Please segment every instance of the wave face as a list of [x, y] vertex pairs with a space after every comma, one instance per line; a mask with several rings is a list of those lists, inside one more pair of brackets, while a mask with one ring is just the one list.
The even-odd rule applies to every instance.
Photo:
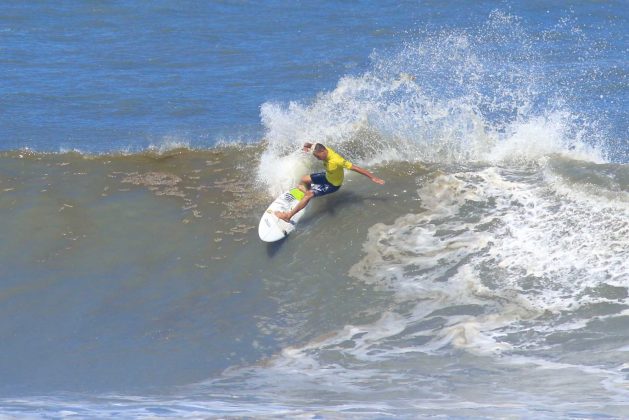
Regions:
[[329, 415], [333, 416], [506, 415], [553, 417], [564, 414], [625, 416], [627, 408], [627, 318], [629, 314], [629, 242], [629, 175], [626, 165], [594, 163], [552, 155], [536, 166], [523, 165], [387, 163], [374, 168], [388, 183], [384, 189], [350, 174], [341, 192], [313, 203], [296, 232], [286, 242], [265, 246], [256, 239], [255, 226], [270, 198], [245, 171], [229, 171], [260, 161], [260, 147], [222, 149], [210, 152], [178, 150], [163, 154], [91, 157], [76, 155], [6, 155], [1, 157], [0, 216], [2, 231], [12, 239], [0, 248], [3, 269], [1, 322], [2, 340], [2, 414], [9, 415], [168, 417]]
[[[484, 11], [482, 18], [442, 20], [444, 10], [430, 6], [431, 18], [440, 23], [396, 34], [394, 47], [373, 50], [366, 66], [347, 66], [333, 88], [316, 88], [317, 95], [294, 95], [295, 101], [259, 100], [263, 139], [242, 139], [239, 130], [228, 131], [221, 145], [179, 135], [160, 135], [125, 148], [121, 138], [85, 154], [57, 142], [60, 153], [43, 153], [36, 147], [0, 152], [0, 370], [0, 417], [182, 418], [243, 417], [265, 418], [500, 417], [549, 418], [629, 417], [629, 345], [629, 175], [624, 114], [616, 109], [623, 96], [626, 64], [609, 52], [618, 46], [614, 30], [625, 20], [609, 5], [609, 31], [604, 39], [573, 14], [549, 24], [544, 11], [534, 6], [520, 17], [510, 11]], [[283, 242], [266, 245], [258, 240], [255, 227], [272, 198], [321, 164], [298, 150], [304, 141], [321, 141], [387, 181], [382, 187], [350, 171], [340, 192], [312, 201], [297, 230]], [[172, 112], [198, 122], [204, 114], [197, 109]], [[596, 15], [589, 5], [575, 6], [577, 16]], [[220, 11], [227, 16], [240, 6], [226, 5]], [[158, 13], [187, 16], [167, 8]]]

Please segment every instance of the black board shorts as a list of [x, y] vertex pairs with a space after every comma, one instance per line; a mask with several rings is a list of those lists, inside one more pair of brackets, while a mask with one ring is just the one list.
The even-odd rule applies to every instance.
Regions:
[[311, 174], [310, 177], [312, 182], [311, 186], [311, 190], [314, 194], [315, 197], [317, 197], [333, 193], [340, 189], [340, 186], [336, 186], [330, 183], [325, 176], [325, 172]]

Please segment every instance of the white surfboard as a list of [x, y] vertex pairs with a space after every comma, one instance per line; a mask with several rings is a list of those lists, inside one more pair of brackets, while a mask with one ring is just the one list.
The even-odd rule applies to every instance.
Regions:
[[299, 202], [304, 195], [302, 191], [297, 188], [294, 188], [289, 191], [282, 194], [274, 200], [272, 204], [267, 208], [260, 221], [258, 229], [259, 236], [262, 241], [269, 242], [275, 242], [287, 236], [295, 229], [296, 225], [304, 213], [305, 209], [302, 209], [291, 218], [290, 222], [286, 222], [278, 218], [274, 213], [277, 211], [286, 212], [292, 210]]

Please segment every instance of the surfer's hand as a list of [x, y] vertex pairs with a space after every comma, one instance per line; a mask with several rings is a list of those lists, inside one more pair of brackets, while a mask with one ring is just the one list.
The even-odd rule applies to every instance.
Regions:
[[309, 153], [312, 146], [312, 143], [305, 143], [303, 147], [303, 151], [308, 153], [308, 151]]
[[373, 182], [384, 186], [385, 182], [384, 180], [374, 176], [371, 179]]

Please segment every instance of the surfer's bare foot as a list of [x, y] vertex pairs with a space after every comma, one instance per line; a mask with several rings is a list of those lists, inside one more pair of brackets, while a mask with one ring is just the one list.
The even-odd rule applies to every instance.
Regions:
[[274, 214], [280, 219], [285, 221], [288, 222], [290, 221], [290, 217], [291, 217], [290, 213], [277, 211]]

